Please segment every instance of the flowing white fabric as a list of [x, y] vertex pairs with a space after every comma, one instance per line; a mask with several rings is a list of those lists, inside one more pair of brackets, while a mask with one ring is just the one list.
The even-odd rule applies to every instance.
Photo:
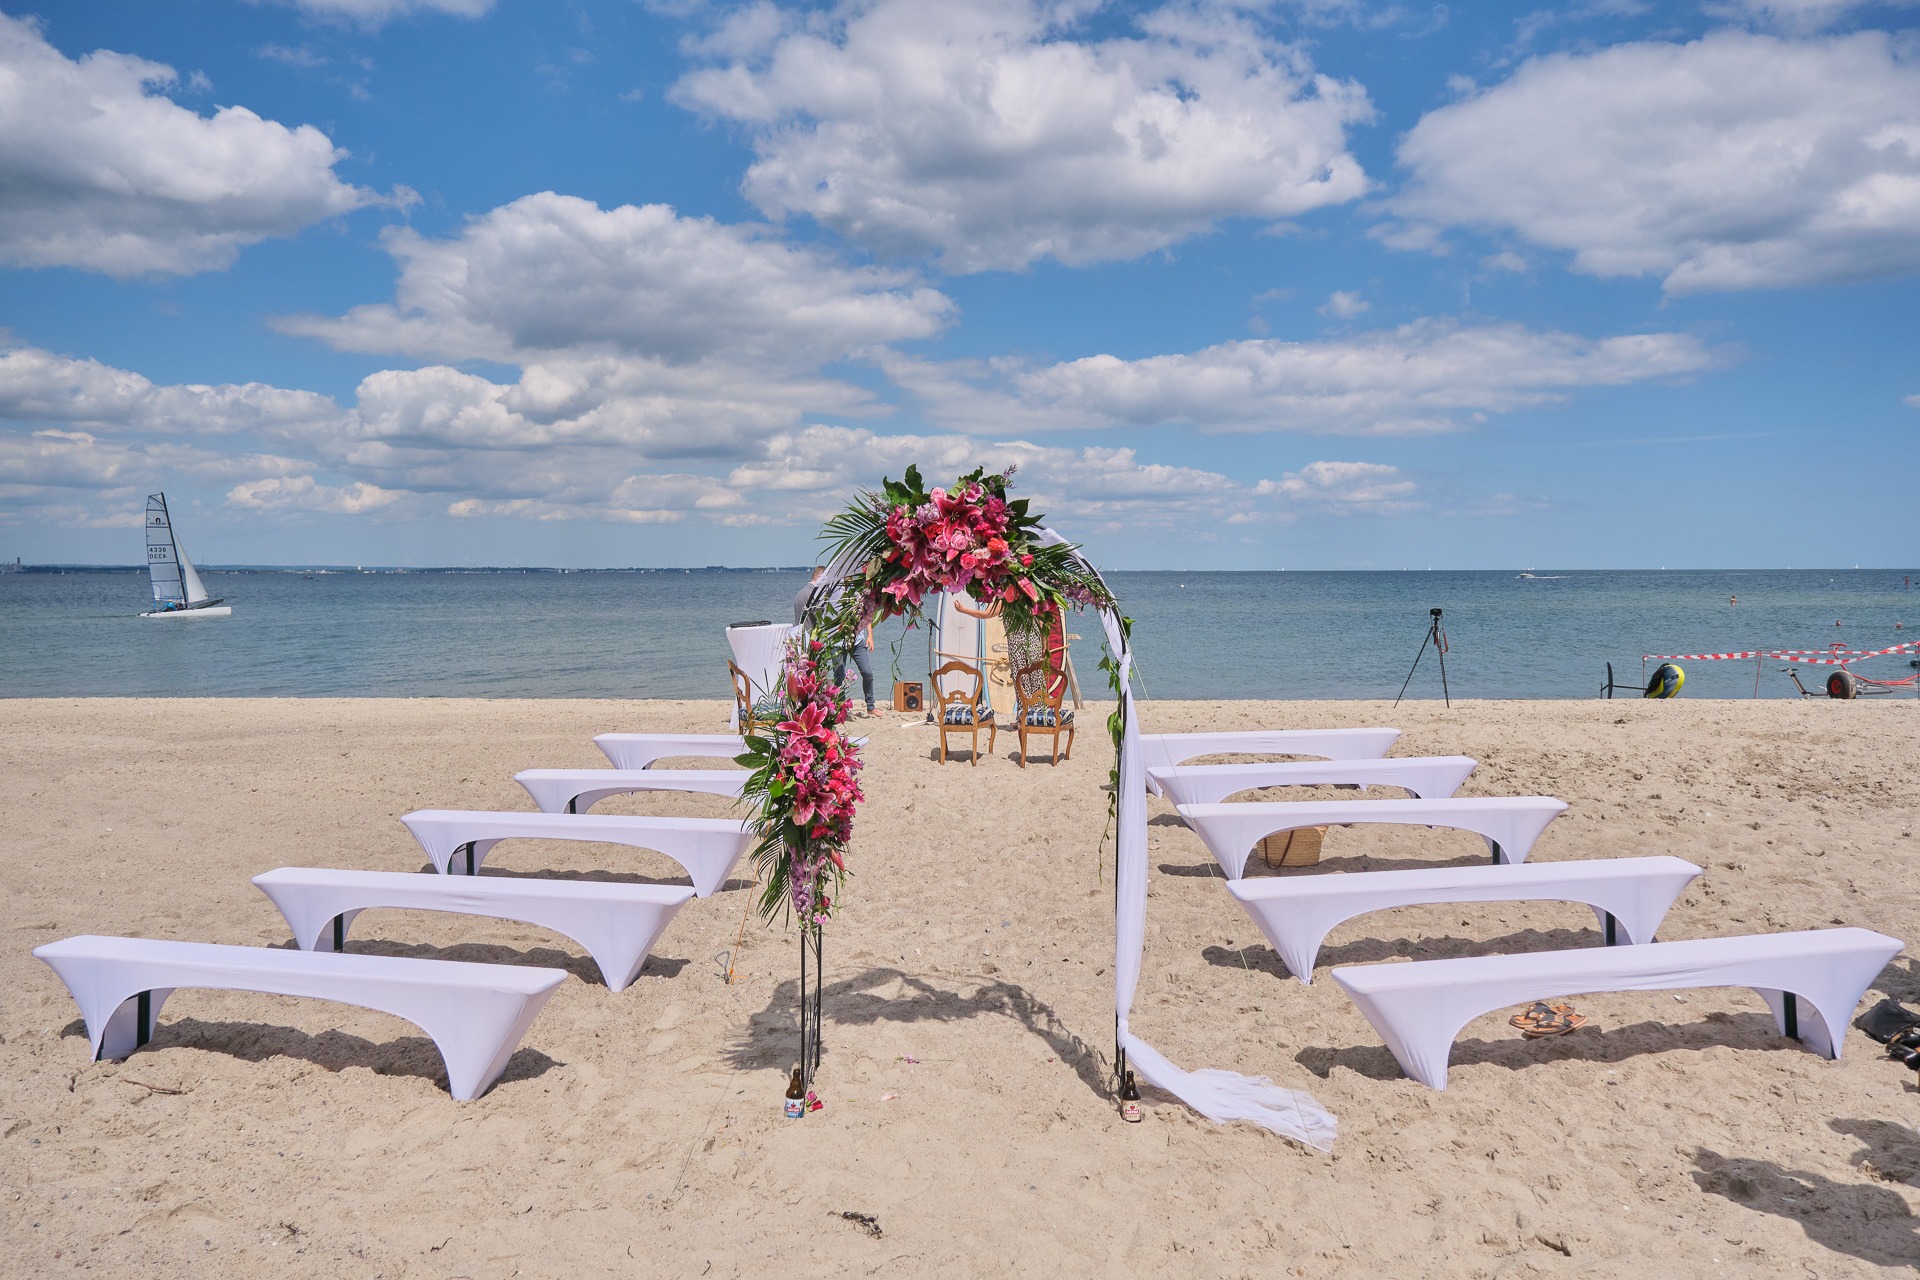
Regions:
[[403, 815], [401, 819], [442, 874], [457, 874], [456, 853], [471, 845], [467, 872], [475, 873], [497, 842], [514, 837], [614, 843], [657, 851], [678, 862], [691, 875], [696, 895], [705, 898], [722, 886], [736, 862], [755, 841], [752, 829], [744, 820], [585, 814], [576, 815], [497, 811], [458, 811], [422, 810]]
[[593, 740], [615, 769], [642, 770], [652, 768], [659, 759], [685, 757], [717, 757], [733, 760], [745, 751], [744, 736], [737, 734], [687, 734], [608, 733], [595, 736]]
[[[326, 999], [390, 1013], [418, 1025], [437, 1045], [447, 1066], [451, 1096], [461, 1100], [477, 1097], [498, 1077], [547, 998], [569, 975], [558, 969], [353, 954], [323, 954], [267, 948], [85, 935], [35, 947], [33, 954], [53, 968], [80, 1006], [95, 1057], [124, 1058], [151, 1034], [164, 1001], [179, 987], [236, 990]], [[150, 993], [146, 1027], [137, 1027], [140, 993]]]
[[584, 814], [601, 800], [615, 795], [655, 791], [679, 791], [739, 798], [750, 775], [748, 770], [622, 769], [532, 769], [514, 775], [542, 812]]
[[1360, 915], [1408, 905], [1442, 903], [1536, 901], [1572, 901], [1592, 906], [1603, 927], [1611, 914], [1628, 943], [1650, 943], [1675, 898], [1702, 872], [1698, 866], [1675, 857], [1658, 856], [1503, 866], [1474, 866], [1233, 880], [1226, 883], [1293, 974], [1308, 984], [1322, 940], [1337, 924]]
[[1121, 709], [1125, 723], [1120, 751], [1117, 826], [1115, 991], [1117, 1037], [1134, 1072], [1216, 1122], [1247, 1120], [1324, 1152], [1332, 1151], [1338, 1121], [1307, 1093], [1278, 1086], [1268, 1079], [1213, 1069], [1184, 1071], [1130, 1032], [1129, 1017], [1143, 959], [1148, 870], [1146, 818], [1145, 763], [1130, 682], [1131, 657], [1114, 610], [1103, 609], [1101, 619], [1109, 649], [1120, 665]]
[[[252, 883], [270, 898], [288, 922], [296, 945], [305, 951], [334, 950], [361, 911], [377, 907], [427, 910], [524, 922], [548, 928], [579, 942], [594, 959], [611, 991], [622, 991], [636, 979], [652, 946], [681, 907], [695, 896], [692, 889], [680, 886], [498, 877], [451, 877], [406, 873], [308, 868], [281, 868], [253, 877]], [[336, 918], [341, 921], [337, 936], [331, 926]]]
[[1149, 791], [1168, 797], [1176, 805], [1219, 803], [1242, 791], [1280, 786], [1313, 785], [1346, 785], [1366, 789], [1376, 785], [1407, 789], [1417, 798], [1449, 798], [1478, 765], [1472, 758], [1460, 756], [1377, 759], [1325, 760], [1148, 768]]
[[[1748, 986], [1765, 1000], [1786, 1035], [1790, 1008], [1798, 1036], [1816, 1051], [1839, 1058], [1849, 1017], [1867, 988], [1904, 945], [1900, 940], [1860, 928], [1837, 929], [1658, 943], [1637, 946], [1463, 958], [1336, 968], [1331, 973], [1382, 1037], [1407, 1075], [1436, 1089], [1445, 1089], [1452, 1041], [1470, 1020], [1494, 1009], [1533, 1000], [1598, 992]], [[1787, 992], [1798, 998], [1789, 1007]]]
[[1266, 835], [1317, 826], [1361, 824], [1410, 825], [1464, 829], [1481, 835], [1498, 863], [1522, 864], [1547, 825], [1568, 807], [1565, 802], [1551, 797], [1453, 797], [1440, 799], [1405, 799], [1231, 803], [1176, 806], [1185, 823], [1198, 833], [1229, 879], [1239, 879], [1255, 844]]

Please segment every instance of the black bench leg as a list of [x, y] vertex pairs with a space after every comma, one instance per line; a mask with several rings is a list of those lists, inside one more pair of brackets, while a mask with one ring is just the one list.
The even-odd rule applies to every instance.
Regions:
[[1783, 1013], [1784, 1033], [1787, 1038], [1799, 1038], [1799, 1032], [1797, 1008], [1797, 998], [1792, 992], [1783, 992]]
[[474, 842], [469, 841], [463, 845], [460, 852], [464, 852], [465, 860], [465, 874], [470, 876], [477, 874]]
[[569, 799], [565, 812], [570, 815], [578, 814], [576, 808], [578, 797], [576, 796]]
[[150, 991], [141, 991], [136, 998], [135, 1050], [149, 1044], [151, 1037], [151, 1019], [152, 1015]]
[[1617, 919], [1612, 913], [1604, 913], [1604, 944], [1609, 947], [1617, 945]]
[[336, 952], [344, 952], [344, 946], [346, 925], [344, 914], [334, 916], [332, 923], [333, 949]]
[[1497, 841], [1489, 840], [1490, 852], [1490, 861], [1494, 864], [1499, 865], [1502, 861], [1502, 851], [1500, 846]]

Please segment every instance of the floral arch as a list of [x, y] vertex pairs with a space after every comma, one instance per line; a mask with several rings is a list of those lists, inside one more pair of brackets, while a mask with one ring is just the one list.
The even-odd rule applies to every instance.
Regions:
[[1147, 862], [1145, 764], [1131, 680], [1131, 623], [1093, 565], [1008, 490], [1012, 473], [970, 472], [947, 487], [928, 490], [914, 466], [901, 479], [862, 493], [822, 529], [831, 557], [813, 589], [784, 667], [784, 716], [767, 735], [750, 737], [740, 762], [753, 770], [745, 794], [759, 839], [752, 856], [765, 888], [760, 904], [764, 917], [797, 921], [801, 940], [801, 1071], [809, 1086], [820, 1056], [823, 933], [838, 903], [860, 792], [858, 746], [843, 732], [851, 704], [823, 669], [868, 622], [896, 616], [918, 617], [926, 597], [951, 590], [998, 602], [1010, 635], [1041, 630], [1057, 611], [1095, 609], [1102, 623], [1108, 655], [1101, 661], [1117, 700], [1107, 723], [1115, 752], [1111, 809], [1115, 839], [1115, 1084], [1130, 1070], [1216, 1121], [1248, 1120], [1322, 1150], [1330, 1150], [1336, 1123], [1309, 1095], [1229, 1071], [1181, 1069], [1129, 1031], [1129, 1013], [1140, 975], [1145, 929]]

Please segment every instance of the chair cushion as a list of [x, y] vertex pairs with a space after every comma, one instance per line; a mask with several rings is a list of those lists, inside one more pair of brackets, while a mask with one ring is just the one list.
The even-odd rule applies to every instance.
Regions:
[[[1044, 705], [1027, 708], [1024, 714], [1024, 723], [1029, 726], [1052, 727], [1056, 726], [1056, 717], [1053, 708]], [[1057, 723], [1061, 726], [1069, 725], [1073, 722], [1074, 710], [1066, 709], [1059, 713]]]
[[958, 705], [948, 708], [943, 716], [943, 723], [949, 725], [971, 725], [977, 723], [983, 724], [993, 720], [994, 712], [990, 706], [983, 703], [973, 707]]

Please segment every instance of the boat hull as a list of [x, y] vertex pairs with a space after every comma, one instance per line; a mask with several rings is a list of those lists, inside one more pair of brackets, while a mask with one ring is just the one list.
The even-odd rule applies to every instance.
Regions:
[[153, 619], [229, 617], [232, 611], [231, 606], [220, 606], [144, 612], [139, 617]]

